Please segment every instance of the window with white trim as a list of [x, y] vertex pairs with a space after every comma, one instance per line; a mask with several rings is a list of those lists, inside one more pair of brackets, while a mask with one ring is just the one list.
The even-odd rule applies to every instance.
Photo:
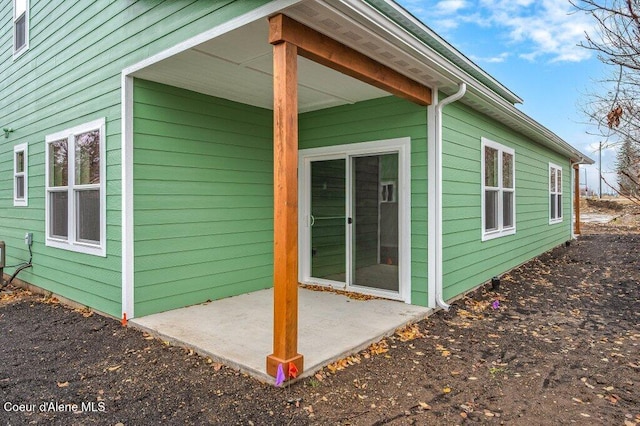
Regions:
[[14, 186], [13, 184], [14, 192], [14, 199], [13, 206], [28, 206], [28, 155], [27, 144], [21, 144], [14, 147]]
[[105, 256], [106, 223], [105, 196], [105, 120], [101, 119], [80, 126], [50, 135], [46, 137], [46, 245], [84, 253]]
[[562, 222], [563, 218], [562, 197], [562, 168], [549, 162], [549, 179], [550, 209], [549, 222], [550, 224]]
[[482, 137], [482, 157], [481, 161], [482, 173], [482, 241], [502, 236], [514, 234], [516, 230], [515, 189], [515, 151], [511, 148]]
[[13, 35], [14, 41], [13, 52], [14, 58], [22, 54], [28, 49], [29, 29], [29, 0], [13, 0]]

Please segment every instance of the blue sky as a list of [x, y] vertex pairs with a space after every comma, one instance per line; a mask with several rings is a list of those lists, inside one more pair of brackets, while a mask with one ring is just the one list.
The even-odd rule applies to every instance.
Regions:
[[[600, 138], [588, 134], [592, 129], [585, 123], [586, 119], [580, 112], [585, 100], [585, 94], [607, 71], [592, 52], [577, 45], [584, 40], [585, 31], [595, 35], [595, 23], [590, 17], [576, 12], [567, 0], [395, 0], [401, 5], [479, 66], [523, 99], [524, 103], [517, 107], [596, 161], [596, 165], [587, 167], [587, 184], [597, 190], [598, 178], [598, 154], [597, 149]], [[606, 149], [603, 153], [603, 172], [612, 172], [614, 168], [615, 151]], [[615, 174], [607, 173], [604, 177], [611, 182], [615, 181]], [[581, 184], [586, 179], [582, 171]]]

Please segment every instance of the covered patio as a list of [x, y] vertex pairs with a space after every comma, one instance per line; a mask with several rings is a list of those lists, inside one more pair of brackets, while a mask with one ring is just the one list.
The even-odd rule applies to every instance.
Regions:
[[[273, 329], [273, 289], [268, 289], [134, 319], [130, 324], [177, 345], [192, 348], [202, 355], [251, 375], [263, 381], [272, 381], [272, 377], [267, 374], [264, 356], [272, 349]], [[394, 332], [398, 328], [426, 317], [433, 310], [400, 302], [381, 299], [359, 300], [330, 292], [309, 290], [302, 288], [298, 291], [300, 312], [298, 322], [299, 337], [298, 344], [299, 351], [305, 354], [305, 369], [298, 378], [310, 376], [326, 365], [358, 351]]]
[[[434, 102], [433, 87], [449, 92], [457, 90], [459, 82], [447, 60], [432, 52], [417, 54], [416, 47], [405, 43], [406, 33], [388, 34], [398, 29], [367, 4], [309, 0], [296, 2], [273, 2], [123, 71], [123, 313], [138, 325], [197, 348], [202, 352], [260, 376], [275, 376], [278, 367], [294, 364], [302, 374], [310, 374], [319, 366], [364, 346], [409, 321], [425, 317], [429, 309], [385, 300], [355, 301], [324, 293], [299, 292], [298, 131], [299, 114], [394, 95], [426, 109]], [[274, 214], [273, 289], [232, 297], [207, 304], [136, 318], [134, 296], [138, 290], [135, 276], [133, 202], [133, 98], [134, 79], [146, 80], [273, 111], [273, 196]], [[429, 306], [433, 306], [432, 282], [421, 281], [418, 285], [428, 289]], [[373, 26], [370, 19], [384, 19], [382, 27]], [[407, 271], [407, 286], [412, 278]], [[423, 134], [434, 131], [425, 127]]]

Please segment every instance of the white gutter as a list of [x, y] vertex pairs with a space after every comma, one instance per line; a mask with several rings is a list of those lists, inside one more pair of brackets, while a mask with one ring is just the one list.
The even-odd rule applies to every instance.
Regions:
[[434, 170], [429, 174], [429, 181], [434, 183], [429, 187], [434, 191], [429, 198], [434, 201], [430, 204], [430, 214], [433, 219], [430, 224], [429, 266], [433, 271], [429, 275], [435, 282], [435, 304], [442, 309], [448, 310], [451, 307], [443, 300], [442, 245], [443, 238], [442, 231], [443, 225], [442, 194], [443, 190], [442, 169], [442, 148], [443, 144], [442, 135], [442, 111], [445, 106], [460, 99], [465, 95], [467, 88], [466, 83], [460, 82], [458, 92], [440, 101], [434, 96], [435, 104], [433, 111], [433, 116], [429, 123], [433, 128], [430, 134], [433, 141], [429, 146], [434, 148], [429, 150], [428, 154], [431, 159], [428, 166]]

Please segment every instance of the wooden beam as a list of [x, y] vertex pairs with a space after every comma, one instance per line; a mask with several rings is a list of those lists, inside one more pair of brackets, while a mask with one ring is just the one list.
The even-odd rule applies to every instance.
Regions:
[[404, 99], [424, 106], [432, 104], [432, 94], [430, 88], [409, 78], [365, 55], [282, 14], [269, 18], [270, 29], [269, 42], [273, 44], [288, 42], [297, 46], [299, 55], [328, 67], [372, 85]]
[[273, 353], [267, 357], [267, 374], [276, 377], [278, 366], [282, 363], [285, 376], [288, 379], [289, 363], [294, 364], [300, 374], [303, 370], [303, 356], [297, 353], [298, 311], [298, 193], [297, 185], [298, 143], [297, 47], [287, 42], [273, 46], [274, 70], [274, 231], [274, 308]]
[[579, 164], [573, 164], [574, 174], [574, 209], [575, 213], [574, 228], [574, 234], [578, 235], [581, 234], [580, 223], [580, 202], [579, 169]]

